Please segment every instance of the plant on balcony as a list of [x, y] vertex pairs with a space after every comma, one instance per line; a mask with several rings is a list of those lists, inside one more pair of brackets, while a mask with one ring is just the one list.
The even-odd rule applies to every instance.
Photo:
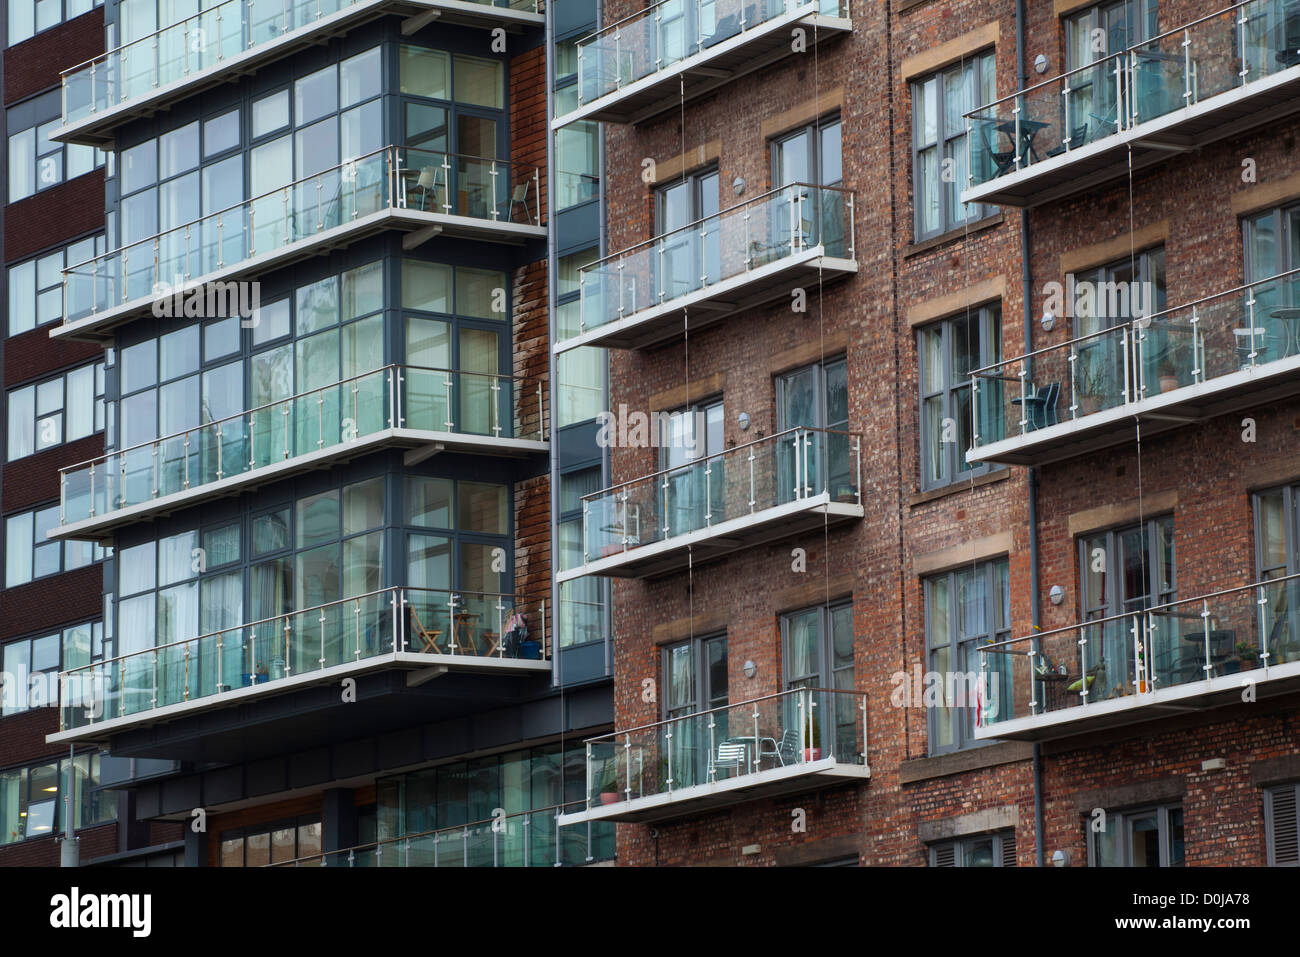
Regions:
[[1179, 381], [1174, 363], [1169, 359], [1165, 359], [1159, 365], [1157, 369], [1161, 392], [1166, 393], [1171, 392], [1180, 387]]
[[617, 767], [616, 758], [608, 758], [602, 764], [596, 789], [599, 794], [601, 804], [606, 805], [616, 803], [621, 799], [617, 786]]
[[1239, 664], [1238, 670], [1242, 671], [1254, 669], [1258, 663], [1258, 651], [1245, 641], [1239, 641], [1236, 646], [1236, 651]]
[[1089, 356], [1092, 361], [1084, 361], [1080, 363], [1080, 370], [1077, 383], [1079, 404], [1083, 414], [1092, 414], [1101, 410], [1106, 396], [1111, 377], [1095, 357]]

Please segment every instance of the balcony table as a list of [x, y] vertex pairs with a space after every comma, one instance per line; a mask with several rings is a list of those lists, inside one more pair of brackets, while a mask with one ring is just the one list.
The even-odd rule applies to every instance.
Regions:
[[[1050, 123], [1022, 118], [1019, 123], [1022, 145], [1032, 158], [1035, 163], [1041, 159], [1033, 144], [1033, 140], [1038, 132], [1050, 126]], [[996, 125], [997, 129], [1008, 136], [1014, 147], [1017, 124], [1014, 119]]]

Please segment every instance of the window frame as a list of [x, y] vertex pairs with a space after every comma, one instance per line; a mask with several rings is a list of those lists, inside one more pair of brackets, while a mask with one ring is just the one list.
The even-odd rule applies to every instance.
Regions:
[[[922, 581], [925, 670], [927, 674], [940, 673], [935, 666], [935, 655], [946, 652], [949, 657], [949, 671], [963, 673], [977, 672], [982, 676], [979, 647], [1007, 640], [1011, 637], [1010, 605], [1010, 576], [1008, 556], [998, 556], [926, 577]], [[976, 707], [969, 704], [943, 704], [927, 708], [927, 754], [934, 756], [982, 747], [994, 742], [975, 738]], [[987, 597], [987, 607], [992, 616], [981, 623], [984, 630], [979, 634], [963, 636], [960, 631], [962, 602], [961, 579], [966, 572], [982, 575]], [[933, 619], [936, 600], [931, 595], [941, 579], [947, 588], [949, 632], [945, 641], [935, 642]], [[953, 712], [952, 720], [954, 740], [951, 745], [938, 745], [940, 712]], [[1009, 663], [1002, 678], [1009, 687], [999, 694], [999, 704], [1009, 712], [1011, 703], [1010, 670]], [[1006, 618], [999, 627], [997, 618], [1004, 613]], [[1005, 584], [1005, 591], [999, 594], [999, 583]]]
[[[1300, 841], [1296, 840], [1300, 833], [1300, 782], [1293, 781], [1265, 788], [1263, 797], [1264, 809], [1266, 855], [1266, 865], [1272, 867], [1300, 867]], [[1277, 833], [1277, 818], [1279, 811], [1277, 804], [1280, 795], [1290, 792], [1283, 805], [1289, 804], [1290, 824], [1292, 831], [1292, 838], [1298, 846], [1290, 852], [1296, 857], [1278, 862]]]
[[1106, 865], [1099, 862], [1099, 833], [1093, 832], [1091, 818], [1084, 818], [1083, 823], [1088, 851], [1087, 867], [1115, 866], [1133, 867], [1133, 852], [1129, 823], [1133, 818], [1155, 814], [1157, 819], [1159, 867], [1182, 867], [1186, 865], [1186, 816], [1182, 820], [1183, 837], [1182, 841], [1183, 855], [1181, 860], [1174, 864], [1171, 856], [1173, 847], [1173, 830], [1172, 815], [1176, 812], [1183, 815], [1182, 801], [1161, 802], [1106, 812], [1105, 822], [1107, 831], [1116, 826], [1120, 827], [1121, 861], [1114, 865]]
[[[74, 0], [61, 0], [59, 18], [48, 26], [40, 27], [37, 23], [36, 9], [38, 5], [36, 0], [9, 0], [7, 8], [7, 26], [4, 45], [5, 49], [18, 45], [70, 21], [90, 12], [94, 9], [103, 6], [105, 0], [83, 0], [79, 4]], [[31, 15], [32, 32], [14, 39], [11, 32], [17, 19], [13, 14], [14, 8], [20, 4], [30, 7]], [[74, 2], [77, 7], [84, 7], [84, 9], [74, 9]]]
[[[964, 170], [968, 173], [964, 156], [958, 157], [958, 150], [969, 156], [963, 141], [972, 133], [966, 129], [949, 136], [944, 129], [946, 78], [955, 71], [965, 73], [968, 64], [972, 63], [976, 89], [970, 92], [970, 108], [975, 109], [985, 106], [982, 89], [985, 85], [996, 98], [995, 48], [988, 48], [975, 52], [941, 68], [909, 80], [911, 116], [910, 142], [913, 214], [912, 219], [914, 244], [944, 235], [969, 223], [973, 223], [992, 215], [992, 208], [980, 203], [969, 203], [966, 216], [950, 208], [950, 187], [955, 186], [954, 195], [959, 197], [963, 183], [945, 183], [942, 173], [944, 160], [952, 159], [954, 174]], [[924, 227], [921, 197], [923, 181], [921, 155], [930, 149], [935, 149], [938, 199], [938, 224], [929, 230]], [[921, 144], [924, 104], [925, 86], [933, 81], [935, 85], [936, 140]]]
[[[105, 429], [105, 361], [100, 360], [73, 368], [54, 376], [23, 384], [7, 391], [5, 398], [8, 435], [5, 462], [12, 462], [102, 433]], [[87, 434], [68, 438], [69, 376], [90, 369], [91, 388], [90, 409], [91, 429]], [[13, 415], [15, 396], [28, 392], [32, 393], [32, 450], [14, 455], [12, 449], [14, 430]], [[57, 382], [61, 384], [61, 401], [59, 407], [45, 415], [40, 414], [38, 402], [41, 388]], [[59, 422], [59, 440], [40, 447], [41, 424], [57, 417]]]
[[[1004, 469], [1003, 465], [988, 462], [966, 463], [966, 453], [971, 449], [960, 449], [960, 441], [942, 442], [942, 430], [948, 419], [960, 430], [960, 420], [957, 414], [957, 394], [962, 390], [970, 390], [972, 409], [974, 405], [973, 377], [959, 383], [954, 376], [952, 342], [956, 323], [965, 323], [976, 331], [979, 341], [978, 368], [984, 368], [1002, 361], [1002, 313], [1000, 300], [995, 303], [986, 303], [957, 316], [952, 316], [918, 327], [915, 334], [917, 362], [919, 457], [920, 490], [927, 491], [941, 489]], [[935, 438], [925, 424], [926, 402], [939, 398], [942, 407], [940, 419], [941, 475], [932, 479], [927, 473]], [[940, 332], [944, 384], [931, 390], [926, 381], [926, 342], [936, 329]], [[974, 424], [969, 424], [972, 450], [974, 446]], [[995, 380], [987, 380], [983, 387], [987, 390], [995, 386]]]
[[[977, 834], [967, 834], [936, 842], [927, 845], [928, 867], [965, 867], [965, 852], [969, 845], [985, 841], [992, 841], [992, 854], [991, 867], [1008, 867], [1017, 866], [1016, 857], [1016, 834], [1013, 828], [1002, 830]], [[952, 864], [939, 864], [940, 855], [945, 848], [952, 848]], [[1008, 854], [1012, 860], [1007, 863]]]

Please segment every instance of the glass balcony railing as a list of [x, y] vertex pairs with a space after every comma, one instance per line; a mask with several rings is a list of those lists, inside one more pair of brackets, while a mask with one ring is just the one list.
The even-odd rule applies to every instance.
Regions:
[[[309, 243], [323, 234], [380, 211], [395, 209], [432, 213], [475, 221], [488, 232], [493, 224], [540, 226], [539, 169], [507, 161], [401, 147], [386, 147], [185, 224], [64, 269], [64, 323], [74, 322], [134, 301], [158, 298], [198, 287], [208, 277], [251, 258]], [[227, 302], [240, 291], [222, 290]]]
[[861, 434], [800, 427], [698, 459], [687, 465], [665, 470], [583, 497], [583, 539], [584, 563], [711, 528], [729, 520], [752, 516], [761, 521], [763, 511], [798, 502], [817, 504], [828, 501], [861, 505]]
[[[1125, 312], [1138, 318], [972, 372], [973, 387], [974, 448], [968, 457], [977, 462], [979, 449], [1013, 435], [1026, 436], [1065, 422], [1083, 420], [1096, 413], [1139, 403], [1192, 386], [1210, 384], [1236, 373], [1267, 373], [1272, 365], [1300, 354], [1300, 268], [1144, 317], [1139, 309]], [[1125, 300], [1126, 288], [1099, 290], [1096, 295]], [[1223, 385], [1241, 387], [1239, 379]]]
[[[1140, 705], [1153, 694], [1226, 676], [1241, 676], [1260, 681], [1268, 680], [1269, 669], [1300, 661], [1300, 575], [1290, 575], [1185, 600], [1180, 600], [981, 647], [982, 723], [987, 726], [1036, 715], [1059, 714], [1063, 721], [1087, 706], [1119, 699]], [[1239, 682], [1233, 681], [1230, 688], [1239, 691]]]
[[348, 445], [396, 427], [422, 432], [541, 441], [543, 422], [541, 381], [481, 373], [391, 365], [139, 445], [114, 451], [60, 470], [61, 525], [73, 524], [185, 492], [194, 492], [238, 476], [328, 450], [345, 451]]
[[580, 329], [584, 332], [662, 305], [820, 247], [824, 256], [850, 260], [854, 259], [854, 192], [840, 188], [799, 183], [782, 187], [585, 266], [580, 271]]
[[583, 105], [654, 74], [669, 71], [679, 62], [804, 7], [811, 13], [844, 18], [849, 17], [848, 0], [660, 0], [578, 42], [578, 98]]
[[977, 186], [1129, 131], [1139, 125], [1246, 86], [1300, 64], [1300, 4], [1293, 0], [1251, 0], [1224, 9], [967, 113], [970, 186]]
[[560, 825], [560, 815], [582, 810], [582, 803], [546, 807], [470, 822], [264, 865], [272, 867], [536, 867], [582, 866], [615, 858], [614, 824], [605, 822]]
[[[138, 98], [145, 97], [166, 86], [206, 72], [216, 72], [223, 63], [251, 50], [269, 47], [300, 32], [308, 32], [319, 20], [350, 9], [361, 10], [385, 6], [378, 0], [227, 0], [62, 72], [63, 122], [64, 126]], [[483, 7], [539, 13], [539, 0], [465, 0]], [[437, 9], [437, 2], [428, 2], [428, 8]]]
[[[284, 682], [330, 668], [414, 652], [447, 664], [450, 656], [505, 660], [550, 660], [551, 649], [546, 636], [546, 602], [517, 595], [395, 587], [235, 626], [228, 629], [134, 652], [60, 673], [60, 731], [88, 728], [105, 721], [148, 714], [162, 708], [194, 702], [215, 703], [232, 690], [266, 684], [270, 690]], [[126, 645], [152, 636], [121, 635], [120, 641]]]
[[588, 809], [662, 795], [669, 795], [690, 787], [742, 779], [754, 784], [761, 772], [799, 767], [824, 760], [868, 768], [866, 693], [803, 687], [590, 739], [587, 743]]

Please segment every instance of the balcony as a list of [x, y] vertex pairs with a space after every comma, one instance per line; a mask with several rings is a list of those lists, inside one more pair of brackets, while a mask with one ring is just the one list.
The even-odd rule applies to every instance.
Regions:
[[1230, 7], [965, 114], [968, 132], [968, 184], [960, 200], [1025, 207], [1078, 195], [1098, 185], [1128, 175], [1129, 169], [1138, 170], [1160, 162], [1172, 154], [1189, 151], [1267, 125], [1300, 109], [1300, 4], [1292, 0], [1250, 0]]
[[637, 124], [707, 93], [735, 79], [798, 53], [794, 49], [793, 30], [802, 27], [808, 47], [850, 31], [849, 0], [661, 0], [578, 41], [578, 108], [552, 121], [555, 129], [582, 119]]
[[58, 141], [112, 148], [116, 129], [133, 118], [149, 116], [203, 90], [236, 79], [302, 49], [343, 34], [361, 24], [389, 14], [404, 17], [403, 36], [433, 21], [515, 31], [545, 25], [538, 0], [281, 0], [226, 0], [205, 10], [63, 72], [62, 77], [63, 126], [50, 137]]
[[61, 523], [49, 532], [50, 539], [86, 538], [108, 542], [116, 528], [344, 461], [387, 446], [407, 447], [417, 460], [442, 451], [501, 456], [522, 456], [546, 453], [541, 380], [522, 380], [509, 376], [392, 365], [123, 450], [116, 450], [60, 471]]
[[589, 575], [643, 579], [678, 571], [741, 549], [862, 517], [861, 434], [800, 427], [694, 460], [690, 465], [665, 470], [583, 497], [583, 563], [556, 576], [558, 582]]
[[587, 743], [587, 798], [585, 810], [560, 816], [559, 825], [601, 821], [652, 822], [699, 814], [761, 798], [775, 797], [853, 782], [863, 783], [870, 778], [867, 745], [868, 723], [865, 692], [798, 688], [591, 739]]
[[1291, 575], [1050, 631], [981, 647], [982, 720], [974, 733], [980, 739], [1048, 740], [1242, 703], [1248, 685], [1257, 700], [1300, 690], [1300, 576]]
[[614, 858], [614, 837], [612, 825], [559, 825], [562, 812], [580, 810], [582, 802], [565, 805], [555, 805], [407, 835], [263, 865], [269, 867], [336, 867], [359, 868], [384, 867], [544, 867], [581, 866]]
[[780, 188], [586, 266], [580, 272], [580, 327], [577, 334], [559, 341], [556, 353], [583, 346], [643, 348], [681, 335], [687, 311], [692, 332], [732, 314], [779, 299], [789, 302], [792, 287], [828, 282], [856, 272], [854, 238], [854, 192], [835, 187], [822, 187], [799, 183]]
[[64, 320], [50, 336], [103, 341], [114, 327], [172, 301], [200, 293], [229, 306], [238, 291], [230, 284], [255, 278], [261, 273], [341, 248], [389, 228], [405, 232], [403, 248], [413, 248], [438, 235], [513, 245], [547, 237], [539, 216], [539, 169], [506, 161], [390, 146], [196, 220], [64, 269]]
[[[333, 684], [371, 672], [396, 669], [407, 673], [406, 684], [413, 687], [448, 672], [512, 676], [549, 673], [551, 649], [546, 637], [546, 603], [515, 595], [397, 587], [243, 624], [226, 630], [137, 651], [60, 673], [60, 731], [47, 737], [50, 743], [106, 742], [122, 732], [177, 721], [202, 712], [234, 708], [310, 686]], [[123, 635], [121, 644], [138, 643], [153, 636]]]
[[1230, 412], [1271, 403], [1300, 392], [1300, 269], [1295, 270], [1152, 315], [1136, 319], [973, 372], [973, 407], [974, 437], [967, 461], [1033, 466], [1082, 455], [1099, 449], [1134, 442], [1136, 422], [1141, 421], [1143, 438]]

